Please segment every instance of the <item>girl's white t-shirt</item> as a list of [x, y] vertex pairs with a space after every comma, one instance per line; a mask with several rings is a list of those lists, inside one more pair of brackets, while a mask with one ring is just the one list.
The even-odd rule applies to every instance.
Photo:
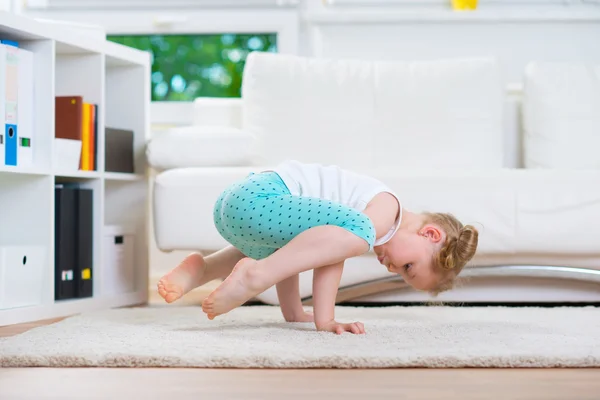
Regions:
[[334, 165], [327, 165], [302, 163], [291, 159], [280, 164], [273, 170], [282, 178], [292, 195], [317, 198], [339, 203], [362, 212], [371, 200], [379, 193], [387, 192], [395, 197], [399, 205], [399, 216], [387, 234], [376, 240], [374, 246], [382, 245], [390, 240], [399, 228], [402, 218], [402, 205], [397, 195], [387, 186], [378, 180], [371, 177], [346, 170]]

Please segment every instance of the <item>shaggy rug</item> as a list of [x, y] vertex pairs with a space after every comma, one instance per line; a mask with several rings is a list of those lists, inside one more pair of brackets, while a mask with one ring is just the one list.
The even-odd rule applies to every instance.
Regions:
[[277, 306], [250, 306], [239, 308], [210, 322], [198, 307], [167, 307], [118, 309], [84, 314], [0, 340], [0, 367], [42, 366], [63, 367], [99, 366], [112, 367], [220, 367], [243, 368], [316, 368], [455, 367], [600, 367], [600, 308], [588, 307], [580, 308], [428, 307], [393, 307], [371, 308], [337, 307], [336, 320], [345, 322], [360, 321], [365, 325], [366, 335], [343, 334], [339, 335], [316, 331], [311, 323], [285, 323]]

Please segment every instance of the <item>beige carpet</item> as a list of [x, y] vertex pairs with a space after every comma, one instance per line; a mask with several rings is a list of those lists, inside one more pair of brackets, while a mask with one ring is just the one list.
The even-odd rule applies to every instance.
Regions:
[[341, 336], [315, 331], [312, 324], [291, 324], [283, 322], [278, 308], [266, 306], [242, 307], [214, 321], [208, 321], [198, 307], [166, 307], [109, 310], [73, 317], [55, 324], [34, 329], [20, 335], [0, 340], [0, 367], [31, 366], [73, 367], [77, 366], [170, 367], [296, 368], [319, 367], [352, 368], [411, 367], [600, 367], [600, 308], [465, 308], [443, 307], [337, 308], [338, 320], [364, 322], [367, 335], [345, 334]]

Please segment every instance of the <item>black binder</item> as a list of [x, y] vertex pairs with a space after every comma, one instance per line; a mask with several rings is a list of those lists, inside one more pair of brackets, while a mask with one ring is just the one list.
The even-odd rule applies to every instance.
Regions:
[[59, 184], [55, 189], [55, 296], [55, 300], [69, 299], [75, 297], [76, 289], [76, 236], [75, 221], [76, 199], [76, 189], [65, 187]]
[[93, 296], [93, 190], [80, 188], [71, 184], [56, 185], [55, 192], [55, 300], [89, 297]]
[[77, 259], [76, 270], [77, 276], [76, 281], [77, 285], [76, 292], [76, 297], [80, 298], [93, 296], [93, 193], [92, 189], [78, 189], [77, 218]]

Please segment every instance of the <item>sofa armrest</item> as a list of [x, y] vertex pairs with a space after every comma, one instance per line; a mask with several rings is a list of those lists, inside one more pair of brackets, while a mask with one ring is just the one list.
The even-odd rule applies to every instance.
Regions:
[[188, 126], [184, 127], [173, 128], [164, 133], [158, 134], [148, 142], [146, 150], [147, 160], [151, 167], [157, 170], [165, 170], [188, 167], [219, 167], [253, 165], [255, 150], [255, 140], [254, 136], [238, 128], [223, 126]]
[[229, 127], [242, 128], [242, 98], [222, 98], [200, 97], [194, 100], [193, 107], [193, 125], [198, 126], [225, 126]]
[[215, 202], [223, 190], [231, 184], [244, 178], [251, 172], [257, 172], [272, 168], [268, 166], [246, 167], [217, 167], [195, 168], [182, 168], [161, 172], [154, 180], [152, 196], [154, 233], [157, 246], [162, 251], [182, 250], [199, 251], [209, 251], [218, 250], [228, 245], [216, 228], [213, 221], [213, 213]]

